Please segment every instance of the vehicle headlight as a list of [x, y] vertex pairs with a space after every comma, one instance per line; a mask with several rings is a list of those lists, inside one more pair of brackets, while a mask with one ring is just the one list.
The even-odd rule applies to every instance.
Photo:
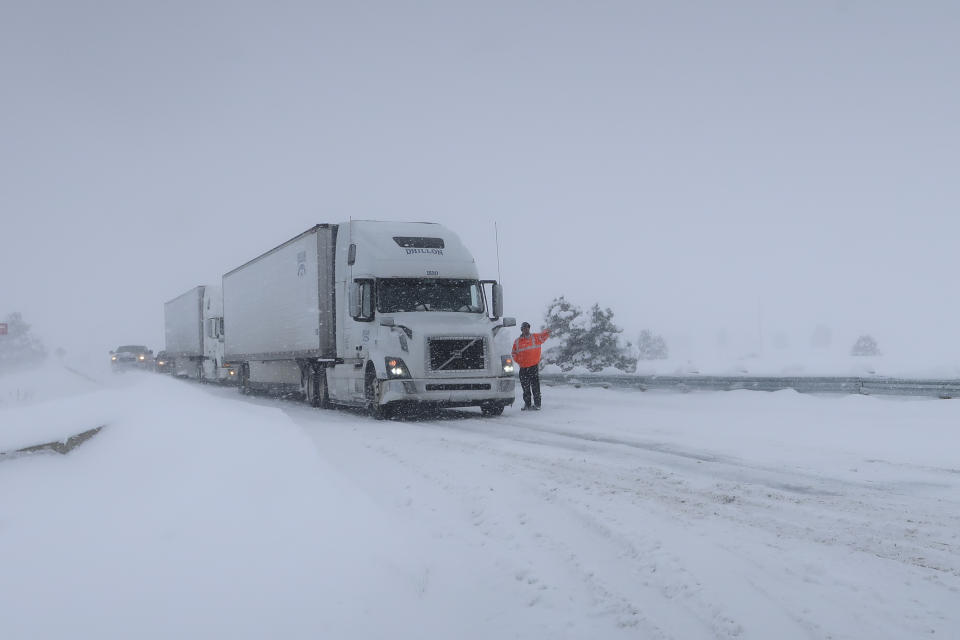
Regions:
[[139, 354], [139, 359], [140, 361], [144, 361], [145, 360], [145, 356], [141, 354], [140, 356]]
[[411, 378], [409, 370], [402, 359], [391, 357], [385, 358], [386, 370], [389, 378], [393, 379], [400, 378]]
[[501, 356], [502, 368], [503, 373], [508, 374], [513, 374], [515, 370], [515, 365], [513, 360], [511, 356], [505, 356]]
[[111, 356], [111, 360], [114, 361], [118, 360], [117, 359], [117, 356], [113, 355], [115, 356]]
[[160, 360], [162, 361], [158, 361], [158, 365], [163, 366], [165, 363], [165, 361]]

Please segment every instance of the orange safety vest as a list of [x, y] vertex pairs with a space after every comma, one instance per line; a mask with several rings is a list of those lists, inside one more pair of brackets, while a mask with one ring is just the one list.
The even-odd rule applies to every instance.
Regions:
[[541, 356], [541, 345], [546, 341], [550, 334], [550, 330], [540, 333], [532, 333], [527, 337], [521, 336], [516, 339], [513, 344], [512, 353], [513, 360], [519, 367], [523, 368], [535, 366], [540, 362]]

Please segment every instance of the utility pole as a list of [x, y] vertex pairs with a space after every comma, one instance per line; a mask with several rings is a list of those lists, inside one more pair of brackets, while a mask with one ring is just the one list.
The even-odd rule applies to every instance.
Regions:
[[758, 348], [758, 355], [762, 354], [764, 350], [763, 323], [763, 298], [761, 294], [758, 297], [757, 321], [758, 341], [759, 341]]

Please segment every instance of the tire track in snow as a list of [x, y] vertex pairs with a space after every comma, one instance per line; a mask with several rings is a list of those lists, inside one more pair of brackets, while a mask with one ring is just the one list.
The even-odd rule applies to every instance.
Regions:
[[[663, 551], [661, 542], [651, 537], [639, 543], [618, 534], [604, 523], [603, 515], [590, 508], [589, 501], [570, 501], [543, 487], [539, 478], [533, 487], [529, 483], [530, 468], [539, 468], [540, 459], [502, 450], [503, 441], [465, 441], [461, 438], [450, 439], [449, 421], [436, 422], [388, 423], [386, 430], [396, 429], [396, 438], [384, 439], [378, 423], [376, 442], [365, 445], [381, 456], [404, 466], [407, 470], [455, 497], [456, 502], [469, 505], [474, 525], [499, 546], [518, 545], [518, 551], [531, 548], [546, 549], [593, 592], [598, 615], [613, 616], [619, 628], [642, 630], [645, 637], [698, 637], [713, 638], [736, 637], [742, 627], [714, 604], [700, 598], [696, 587], [697, 579], [686, 570], [680, 557]], [[423, 465], [418, 450], [412, 457], [401, 453], [397, 445], [422, 436], [425, 430], [432, 432], [430, 439], [448, 452], [454, 449], [459, 464], [468, 459], [497, 460], [498, 477], [512, 476], [511, 489], [528, 495], [540, 506], [536, 513], [523, 512], [524, 524], [534, 532], [519, 542], [499, 532], [503, 522], [518, 516], [508, 506], [497, 502], [489, 493], [458, 482], [458, 464], [440, 473], [437, 458], [431, 457], [431, 465]], [[521, 574], [542, 583], [547, 580], [526, 570]], [[587, 545], [571, 543], [585, 537], [593, 541]], [[548, 523], [560, 520], [565, 524], [559, 530]], [[563, 494], [579, 488], [563, 486]], [[556, 477], [562, 487], [565, 474]], [[481, 420], [478, 425], [487, 425], [491, 421]]]
[[[641, 532], [622, 530], [630, 513], [651, 515], [690, 528], [724, 525], [751, 536], [741, 544], [733, 534], [718, 551], [745, 566], [743, 580], [755, 591], [769, 587], [771, 569], [758, 561], [757, 549], [766, 546], [783, 557], [800, 543], [819, 545], [825, 558], [845, 550], [870, 562], [880, 558], [913, 568], [915, 578], [938, 583], [944, 590], [957, 592], [957, 532], [960, 528], [956, 502], [929, 497], [903, 483], [893, 484], [817, 475], [803, 468], [776, 468], [705, 450], [691, 450], [652, 440], [581, 431], [549, 422], [548, 414], [482, 419], [468, 412], [452, 412], [444, 419], [377, 423], [352, 413], [316, 411], [282, 402], [309, 430], [350, 427], [357, 442], [379, 441], [371, 452], [377, 458], [395, 456], [395, 463], [470, 508], [476, 527], [487, 527], [484, 537], [499, 545], [519, 545], [513, 552], [548, 549], [594, 593], [596, 615], [616, 618], [624, 629], [640, 630], [648, 637], [682, 637], [636, 605], [652, 583], [663, 589], [659, 601], [666, 610], [698, 620], [698, 631], [709, 637], [736, 637], [742, 627], [713, 594], [699, 592], [697, 567], [665, 549], [670, 541], [644, 538]], [[831, 627], [813, 624], [803, 602], [787, 594], [798, 585], [817, 584], [849, 602], [851, 610], [870, 611], [863, 628], [883, 637], [910, 634], [926, 624], [921, 617], [910, 622], [891, 620], [878, 586], [822, 574], [823, 568], [800, 566], [786, 558], [777, 593], [768, 596], [776, 615], [791, 620], [777, 629], [792, 628], [799, 637], [825, 637]], [[519, 514], [478, 494], [461, 478], [459, 465], [478, 457], [491, 473], [512, 475], [515, 489], [554, 507], [575, 523], [565, 532], [536, 530], [537, 538], [506, 539], [497, 528]], [[548, 578], [512, 560], [518, 581], [532, 580], [533, 601]], [[620, 560], [623, 568], [598, 573], [591, 568], [610, 556]], [[536, 526], [557, 517], [553, 512], [528, 513], [525, 522]], [[949, 487], [953, 475], [935, 467], [915, 470], [935, 475]], [[570, 542], [582, 533], [602, 552]], [[645, 571], [656, 574], [640, 588], [629, 580], [643, 581]], [[429, 451], [453, 456], [453, 460], [432, 460]]]

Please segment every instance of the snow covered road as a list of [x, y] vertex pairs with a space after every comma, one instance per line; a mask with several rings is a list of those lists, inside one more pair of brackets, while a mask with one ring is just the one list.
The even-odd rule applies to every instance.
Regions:
[[[960, 463], [956, 459], [956, 403], [855, 397], [810, 397], [793, 393], [645, 394], [594, 389], [549, 389], [547, 410], [535, 415], [511, 411], [492, 421], [462, 410], [440, 420], [375, 422], [340, 412], [319, 412], [293, 405], [283, 409], [309, 432], [322, 455], [398, 519], [416, 521], [448, 549], [428, 570], [441, 573], [453, 566], [482, 564], [525, 585], [521, 597], [531, 607], [549, 612], [549, 635], [668, 638], [793, 637], [898, 638], [960, 632], [960, 616], [954, 611], [960, 585]], [[475, 594], [480, 609], [490, 585], [478, 585]]]
[[[231, 606], [259, 624], [246, 627], [248, 637], [271, 628], [281, 610], [286, 616], [278, 631], [284, 637], [372, 637], [491, 638], [889, 638], [958, 637], [960, 629], [960, 462], [957, 457], [959, 405], [954, 401], [802, 396], [792, 392], [678, 394], [555, 387], [545, 389], [545, 411], [527, 414], [510, 407], [502, 418], [486, 419], [467, 409], [416, 420], [378, 422], [350, 411], [319, 411], [294, 402], [236, 395], [236, 391], [144, 376], [111, 395], [120, 407], [122, 393], [151, 398], [159, 414], [180, 403], [190, 407], [178, 427], [148, 434], [170, 440], [158, 447], [159, 465], [181, 465], [185, 441], [194, 448], [188, 462], [209, 467], [182, 480], [203, 494], [213, 481], [221, 498], [215, 514], [249, 528], [233, 546], [257, 557], [253, 574], [227, 573], [244, 584], [262, 572], [273, 590], [268, 599], [225, 579], [216, 606], [207, 612], [190, 610], [201, 630], [224, 629], [216, 616]], [[0, 550], [49, 538], [52, 523], [3, 491], [4, 483], [38, 477], [40, 460], [0, 461]], [[150, 483], [161, 506], [185, 521], [175, 535], [190, 537], [192, 519], [202, 519], [201, 535], [223, 534], [205, 515], [177, 508], [185, 484], [168, 493]], [[214, 588], [226, 557], [207, 567], [194, 553], [179, 556], [163, 546], [169, 560], [193, 563], [192, 574]], [[0, 596], [17, 594], [9, 576], [27, 579], [32, 569], [0, 551], [0, 561], [15, 570], [0, 579]], [[67, 456], [73, 465], [102, 454], [92, 442]], [[160, 589], [167, 610], [195, 592]], [[119, 438], [131, 412], [97, 439]], [[130, 625], [104, 627], [102, 635], [119, 637]], [[49, 404], [12, 410], [50, 415]], [[95, 570], [97, 558], [69, 567], [74, 571]], [[153, 544], [169, 545], [166, 526]], [[123, 443], [115, 442], [109, 455], [123, 455]], [[109, 502], [99, 501], [91, 509], [109, 512]], [[72, 591], [60, 588], [51, 598], [67, 598]], [[56, 625], [37, 637], [58, 637]], [[125, 588], [145, 590], [129, 579]], [[287, 538], [286, 553], [275, 545]], [[250, 486], [264, 486], [251, 498]], [[263, 535], [271, 542], [257, 550]]]

